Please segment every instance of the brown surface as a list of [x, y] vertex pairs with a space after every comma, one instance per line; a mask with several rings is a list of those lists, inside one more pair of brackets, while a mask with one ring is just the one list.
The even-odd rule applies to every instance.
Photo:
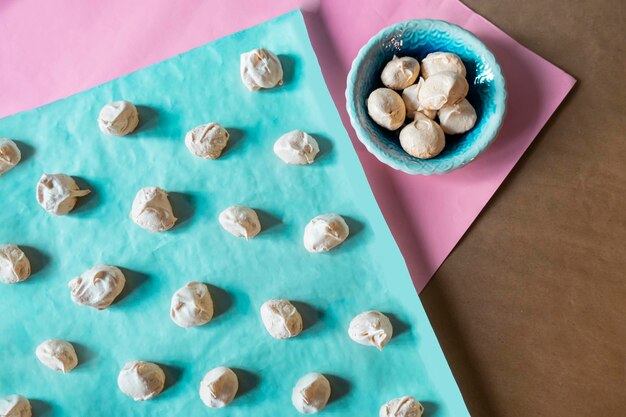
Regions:
[[626, 0], [595, 1], [568, 0], [464, 0], [472, 7], [526, 46], [573, 75], [579, 82], [481, 215], [423, 292], [421, 297], [473, 416], [548, 417], [598, 416], [613, 417], [626, 415], [626, 31]]

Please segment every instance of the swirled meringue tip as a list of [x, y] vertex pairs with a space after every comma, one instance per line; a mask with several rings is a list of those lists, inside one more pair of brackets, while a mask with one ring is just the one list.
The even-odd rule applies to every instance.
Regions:
[[62, 174], [43, 174], [38, 182], [36, 190], [36, 197], [40, 206], [49, 213], [60, 216], [69, 213], [74, 207], [79, 197], [85, 196], [91, 192], [90, 190], [80, 190], [74, 179], [68, 175]]
[[282, 85], [283, 83], [283, 69], [280, 61], [276, 55], [267, 49], [259, 48], [247, 52], [240, 55], [240, 73], [242, 81], [247, 88], [251, 91], [255, 91], [263, 88], [267, 89]]
[[229, 368], [221, 366], [213, 369], [206, 374], [200, 384], [199, 393], [201, 399], [206, 406], [210, 408], [223, 408], [232, 402], [239, 388], [239, 383], [236, 374]]
[[31, 267], [30, 262], [26, 255], [18, 246], [11, 244], [4, 245], [0, 245], [0, 283], [9, 284], [14, 284], [28, 279], [31, 273]]

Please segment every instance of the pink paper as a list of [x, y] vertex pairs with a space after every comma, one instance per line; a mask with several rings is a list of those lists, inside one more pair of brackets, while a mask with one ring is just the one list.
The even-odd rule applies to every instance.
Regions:
[[[316, 2], [301, 0], [253, 0], [220, 2], [192, 0], [174, 2], [170, 0], [110, 0], [106, 2], [71, 0], [5, 0], [0, 6], [0, 117], [36, 107], [81, 91], [297, 8], [303, 8], [309, 32], [327, 83], [361, 160], [380, 207], [404, 256], [418, 292], [422, 289], [463, 235], [576, 81], [561, 70], [520, 45], [492, 24], [456, 0], [331, 0]], [[447, 20], [473, 32], [492, 50], [503, 68], [509, 92], [507, 115], [499, 137], [487, 152], [465, 168], [443, 176], [429, 177], [411, 176], [391, 169], [376, 160], [358, 141], [350, 125], [346, 111], [344, 94], [347, 72], [360, 47], [379, 30], [394, 23], [413, 18], [431, 18]], [[164, 86], [157, 94], [166, 94], [168, 86]]]

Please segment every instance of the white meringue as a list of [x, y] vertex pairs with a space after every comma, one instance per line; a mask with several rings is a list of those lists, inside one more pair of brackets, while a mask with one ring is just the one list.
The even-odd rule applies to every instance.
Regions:
[[293, 389], [292, 394], [292, 403], [299, 412], [305, 414], [313, 414], [318, 412], [326, 406], [331, 394], [331, 389], [330, 384], [327, 378], [321, 374], [317, 373], [309, 373], [300, 378]]
[[439, 110], [444, 106], [453, 104], [461, 100], [467, 95], [469, 87], [467, 80], [456, 72], [439, 72], [426, 79], [419, 91], [418, 98], [421, 106], [418, 110], [424, 109], [435, 110]]
[[19, 149], [13, 140], [6, 138], [0, 138], [0, 176], [14, 167], [20, 162], [21, 158], [21, 153]]
[[443, 131], [437, 123], [422, 114], [416, 113], [414, 121], [405, 126], [401, 131], [399, 137], [400, 143], [403, 149], [409, 154], [415, 157], [425, 159], [431, 158], [439, 154], [445, 148], [445, 136]]
[[158, 187], [146, 187], [139, 190], [136, 195], [133, 202], [130, 214], [131, 219], [138, 225], [144, 229], [151, 232], [161, 232], [171, 229], [174, 225], [177, 219], [173, 214], [173, 210], [166, 191]]
[[107, 135], [122, 136], [132, 133], [138, 125], [139, 121], [139, 117], [137, 109], [133, 104], [127, 101], [117, 101], [106, 104], [101, 110], [98, 117], [98, 124], [101, 131]]
[[394, 55], [393, 59], [386, 64], [381, 74], [381, 82], [387, 87], [396, 90], [402, 90], [413, 84], [417, 78], [420, 72], [420, 63], [414, 58], [406, 56], [400, 58]]
[[326, 252], [341, 244], [349, 236], [349, 228], [344, 219], [338, 214], [330, 213], [332, 214], [323, 214], [314, 218], [306, 225], [304, 233], [304, 245], [307, 251], [314, 253]]
[[264, 48], [259, 48], [240, 55], [240, 70], [241, 78], [244, 84], [251, 92], [263, 88], [272, 88], [283, 83], [283, 70], [279, 59], [274, 53]]
[[380, 350], [389, 342], [393, 334], [393, 329], [389, 318], [383, 314], [377, 311], [366, 311], [354, 317], [350, 323], [348, 333], [350, 338], [357, 343], [368, 346], [374, 346]]
[[319, 146], [316, 140], [308, 134], [299, 130], [293, 130], [281, 136], [275, 143], [273, 149], [276, 155], [287, 164], [304, 165], [313, 163], [316, 156], [319, 152]]
[[73, 345], [66, 341], [58, 339], [50, 339], [41, 343], [36, 349], [36, 355], [40, 362], [47, 367], [55, 371], [61, 371], [65, 373], [75, 368], [79, 362]]
[[233, 401], [239, 387], [238, 379], [236, 375], [230, 368], [224, 367], [217, 367], [208, 372], [204, 377], [200, 384], [199, 393], [201, 399], [206, 406], [212, 408], [223, 408]]
[[440, 109], [438, 113], [439, 119], [439, 123], [445, 134], [459, 134], [464, 133], [473, 128], [477, 119], [476, 111], [466, 98], [457, 103], [449, 106], [445, 106]]
[[403, 125], [406, 115], [406, 110], [404, 102], [399, 94], [393, 90], [386, 88], [378, 88], [370, 94], [366, 102], [368, 113], [373, 120], [380, 126], [390, 130], [395, 130]]
[[185, 145], [192, 154], [207, 159], [217, 159], [221, 154], [228, 142], [229, 138], [229, 134], [227, 130], [218, 123], [208, 123], [194, 128], [187, 133], [185, 137]]
[[420, 78], [417, 84], [414, 84], [403, 90], [402, 94], [402, 98], [405, 104], [406, 110], [406, 114], [407, 118], [414, 119], [415, 117], [415, 113], [419, 111], [430, 119], [434, 119], [437, 115], [437, 111], [433, 110], [424, 109], [420, 104], [418, 96], [420, 90], [424, 82], [424, 78]]
[[131, 361], [126, 363], [119, 373], [117, 381], [119, 387], [122, 392], [136, 401], [150, 400], [162, 392], [165, 382], [165, 375], [162, 369], [154, 363], [141, 361]]
[[0, 399], [0, 417], [32, 417], [32, 410], [31, 405], [28, 399], [20, 395], [10, 395]]
[[105, 309], [111, 305], [115, 299], [122, 291], [126, 282], [126, 278], [120, 269], [114, 266], [108, 265], [96, 265], [68, 283], [68, 286], [71, 290], [71, 300], [77, 304], [92, 307], [100, 310]]
[[379, 417], [421, 417], [424, 411], [424, 408], [421, 403], [411, 396], [404, 396], [404, 397], [393, 399], [384, 404], [380, 409], [379, 413]]
[[37, 185], [36, 194], [37, 200], [41, 207], [50, 213], [57, 215], [64, 215], [70, 212], [74, 207], [78, 198], [89, 194], [91, 190], [80, 190], [73, 178], [64, 174], [43, 174]]
[[426, 79], [431, 76], [437, 73], [446, 71], [455, 72], [464, 78], [466, 75], [466, 69], [462, 61], [458, 55], [447, 52], [435, 52], [429, 54], [422, 60], [421, 69], [422, 77]]
[[221, 212], [218, 219], [223, 229], [234, 236], [249, 239], [254, 237], [261, 231], [261, 225], [256, 212], [251, 208], [243, 206], [231, 206]]
[[260, 310], [262, 321], [266, 329], [271, 336], [277, 339], [285, 339], [299, 335], [303, 328], [302, 318], [297, 309], [293, 306], [289, 300], [283, 299], [273, 299], [267, 301], [262, 305]]
[[18, 246], [11, 244], [4, 245], [0, 245], [0, 283], [9, 284], [14, 284], [25, 280], [31, 275], [31, 267], [30, 262], [26, 255]]
[[170, 316], [177, 325], [184, 328], [203, 325], [210, 321], [213, 317], [214, 309], [213, 302], [207, 285], [200, 282], [190, 282], [175, 292], [171, 300]]

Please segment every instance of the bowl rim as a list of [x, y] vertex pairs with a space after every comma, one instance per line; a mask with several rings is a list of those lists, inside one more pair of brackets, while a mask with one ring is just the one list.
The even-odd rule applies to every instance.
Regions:
[[[355, 131], [360, 142], [364, 144], [367, 150], [383, 163], [397, 170], [413, 175], [423, 175], [444, 174], [464, 166], [472, 161], [479, 155], [484, 152], [495, 139], [501, 129], [506, 111], [508, 96], [505, 79], [500, 66], [494, 55], [486, 45], [471, 32], [455, 24], [446, 21], [435, 19], [409, 19], [386, 27], [382, 29], [372, 37], [368, 41], [359, 51], [352, 63], [347, 79], [345, 94], [347, 110], [351, 124]], [[356, 107], [357, 103], [353, 100], [358, 70], [369, 50], [380, 42], [384, 35], [396, 29], [422, 24], [438, 27], [448, 32], [457, 33], [469, 38], [480, 48], [480, 53], [491, 63], [494, 81], [501, 86], [501, 90], [496, 97], [496, 110], [493, 116], [498, 118], [498, 123], [493, 129], [480, 136], [477, 142], [465, 152], [454, 159], [452, 163], [446, 166], [438, 166], [436, 159], [428, 160], [400, 161], [380, 147], [378, 143], [370, 137], [358, 120]], [[427, 161], [435, 162], [429, 165]]]

